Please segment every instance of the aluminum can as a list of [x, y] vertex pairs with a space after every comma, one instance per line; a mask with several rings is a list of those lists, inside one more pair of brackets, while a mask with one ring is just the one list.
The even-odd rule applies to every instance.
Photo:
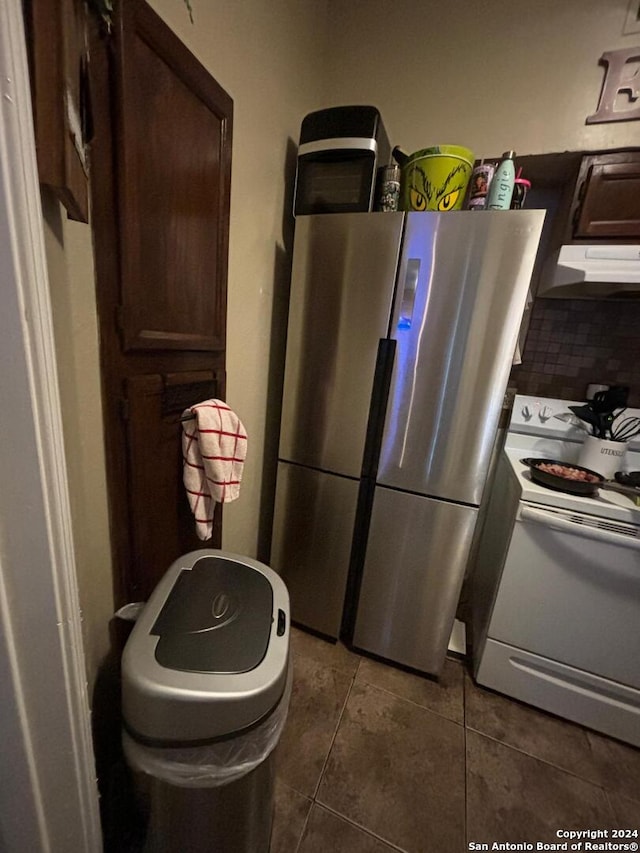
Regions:
[[393, 163], [378, 170], [378, 175], [376, 199], [374, 210], [384, 212], [397, 212], [399, 207], [401, 168]]

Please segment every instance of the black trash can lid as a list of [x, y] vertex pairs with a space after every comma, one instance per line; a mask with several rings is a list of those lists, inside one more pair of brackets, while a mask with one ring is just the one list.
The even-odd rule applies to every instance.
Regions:
[[191, 570], [182, 570], [151, 631], [159, 637], [155, 652], [156, 660], [163, 666], [175, 670], [216, 673], [237, 673], [246, 672], [258, 666], [265, 656], [268, 647], [273, 615], [273, 596], [271, 584], [267, 578], [248, 565], [217, 556], [206, 556], [197, 560]]

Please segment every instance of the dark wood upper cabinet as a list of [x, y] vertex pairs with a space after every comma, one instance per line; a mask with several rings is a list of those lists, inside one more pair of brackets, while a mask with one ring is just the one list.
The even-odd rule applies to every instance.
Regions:
[[146, 349], [215, 351], [224, 349], [226, 275], [230, 173], [229, 137], [232, 111], [232, 99], [157, 18], [145, 3], [122, 3], [116, 67], [119, 99], [117, 162], [118, 166], [122, 264], [120, 326], [125, 350]]
[[583, 158], [577, 186], [573, 222], [573, 236], [576, 240], [587, 239], [608, 239], [637, 240], [640, 236], [640, 150], [616, 153], [591, 155]]

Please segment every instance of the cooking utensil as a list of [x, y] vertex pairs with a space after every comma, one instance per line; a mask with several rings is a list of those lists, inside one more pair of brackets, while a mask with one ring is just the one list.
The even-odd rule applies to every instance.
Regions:
[[614, 480], [605, 480], [600, 486], [600, 488], [617, 492], [633, 498], [640, 498], [640, 487], [622, 484]]
[[605, 439], [607, 438], [607, 432], [612, 440], [615, 440], [612, 433], [613, 429], [613, 425], [618, 418], [626, 411], [626, 407], [622, 407], [617, 413], [615, 410], [608, 412], [601, 412], [597, 414], [599, 422], [599, 437]]
[[[625, 386], [611, 386], [610, 388], [596, 392], [590, 402], [585, 406], [579, 407], [581, 411], [576, 413], [593, 426], [593, 436], [603, 439], [612, 438], [612, 426], [616, 419], [625, 411], [629, 389]], [[569, 407], [575, 411], [577, 407]], [[617, 409], [621, 410], [616, 413]]]
[[[598, 489], [605, 481], [601, 475], [590, 469], [564, 461], [542, 458], [524, 458], [519, 461], [528, 467], [532, 481], [555, 490], [577, 495], [590, 496], [596, 494]], [[592, 481], [572, 480], [541, 469], [541, 464], [550, 465], [557, 465], [576, 470], [585, 472], [596, 479]]]
[[635, 417], [631, 416], [624, 419], [611, 430], [611, 438], [616, 441], [626, 442], [640, 434], [640, 417]]
[[621, 408], [613, 415], [611, 423], [609, 427], [611, 431], [613, 428], [613, 424], [627, 411], [627, 407], [626, 406]]
[[615, 480], [619, 483], [625, 485], [630, 485], [640, 487], [640, 471], [628, 472], [619, 471], [615, 475]]
[[635, 487], [635, 495], [628, 495], [633, 499], [635, 496], [635, 504], [640, 507], [640, 471], [628, 472], [620, 471], [615, 474], [615, 481], [620, 485], [629, 487], [630, 486]]
[[587, 434], [591, 434], [588, 424], [583, 420], [579, 418], [574, 414], [570, 412], [567, 412], [554, 415], [554, 418], [577, 427]]
[[609, 410], [608, 402], [607, 402], [609, 391], [599, 391], [595, 393], [589, 405], [593, 411], [599, 414]]
[[575, 414], [579, 418], [591, 426], [591, 434], [597, 437], [600, 424], [598, 415], [593, 411], [589, 405], [585, 404], [584, 405], [574, 406], [568, 406], [569, 410]]
[[[625, 441], [629, 438], [618, 439], [615, 434], [614, 425], [626, 410], [626, 406], [610, 408], [610, 403], [618, 401], [622, 398], [620, 394], [611, 394], [611, 390], [602, 392], [597, 392], [592, 403], [568, 407], [576, 416], [591, 426], [591, 434], [595, 437], [603, 439], [621, 440]], [[640, 421], [637, 434], [634, 430], [633, 435], [640, 434]], [[620, 427], [624, 421], [617, 425]]]
[[620, 408], [626, 408], [629, 391], [629, 386], [611, 386], [608, 391], [609, 399], [613, 409]]
[[609, 389], [596, 392], [590, 402], [591, 407], [598, 413], [605, 414], [615, 411], [616, 408], [626, 407], [629, 389], [625, 386], [611, 386]]
[[[562, 461], [536, 458], [523, 458], [521, 462], [529, 467], [531, 478], [534, 482], [557, 491], [584, 496], [595, 496], [600, 489], [609, 490], [623, 494], [633, 499], [640, 500], [640, 472], [617, 472], [614, 480], [606, 480], [598, 473], [590, 469]], [[571, 480], [540, 469], [540, 464], [551, 464], [587, 472], [598, 479], [592, 482]]]

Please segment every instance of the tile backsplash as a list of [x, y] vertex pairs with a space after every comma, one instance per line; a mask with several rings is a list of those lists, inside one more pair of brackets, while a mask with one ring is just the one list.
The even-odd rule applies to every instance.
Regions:
[[509, 384], [516, 387], [517, 393], [578, 400], [585, 399], [586, 386], [591, 383], [610, 385], [617, 384], [630, 386], [629, 406], [640, 407], [640, 301], [615, 301], [563, 299], [536, 299], [532, 308], [531, 319], [521, 364], [513, 368]]

